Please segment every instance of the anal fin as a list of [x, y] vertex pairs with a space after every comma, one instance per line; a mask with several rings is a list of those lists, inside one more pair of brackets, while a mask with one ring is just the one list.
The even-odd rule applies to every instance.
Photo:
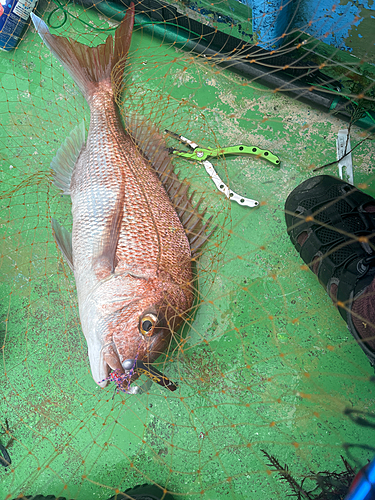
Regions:
[[62, 226], [54, 219], [52, 217], [52, 227], [55, 240], [59, 248], [63, 254], [68, 264], [73, 272], [73, 266], [72, 243], [72, 238], [71, 233]]

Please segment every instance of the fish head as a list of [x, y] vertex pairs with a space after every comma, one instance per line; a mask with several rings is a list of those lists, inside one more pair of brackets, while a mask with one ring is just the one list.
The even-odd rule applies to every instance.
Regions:
[[[107, 363], [107, 373], [111, 369], [124, 374], [129, 373], [129, 364], [131, 360], [152, 363], [168, 348], [171, 337], [178, 329], [183, 321], [186, 312], [190, 310], [194, 295], [189, 287], [182, 288], [174, 284], [164, 285], [163, 290], [153, 288], [145, 295], [133, 300], [110, 316], [107, 322], [107, 340], [101, 350], [101, 363]], [[138, 374], [132, 370], [131, 382], [138, 378]]]

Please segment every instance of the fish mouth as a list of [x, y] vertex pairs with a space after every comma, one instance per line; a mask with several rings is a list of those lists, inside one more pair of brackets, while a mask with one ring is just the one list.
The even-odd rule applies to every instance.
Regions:
[[113, 341], [103, 346], [101, 350], [101, 357], [110, 369], [115, 370], [122, 372], [123, 372], [123, 368], [120, 361], [120, 357], [117, 351], [116, 346]]
[[117, 354], [115, 345], [113, 343], [109, 343], [99, 349], [89, 349], [89, 356], [92, 375], [95, 381], [101, 388], [105, 388], [108, 384], [108, 377], [111, 370], [124, 374], [124, 371], [121, 365], [118, 354]]
[[[102, 347], [100, 354], [100, 358], [101, 362], [105, 367], [106, 374], [105, 378], [96, 383], [100, 386], [105, 388], [110, 380], [115, 381], [118, 387], [118, 389], [123, 390], [126, 388], [125, 392], [130, 393], [135, 393], [139, 392], [134, 388], [134, 391], [130, 386], [130, 382], [135, 380], [139, 375], [135, 370], [136, 359], [130, 359], [121, 364], [120, 357], [114, 342], [110, 342]], [[111, 378], [111, 373], [116, 375]]]
[[100, 343], [95, 338], [93, 342], [88, 343], [87, 347], [88, 349], [88, 354], [92, 376], [95, 382], [102, 388], [106, 387], [108, 374], [110, 367], [103, 355]]

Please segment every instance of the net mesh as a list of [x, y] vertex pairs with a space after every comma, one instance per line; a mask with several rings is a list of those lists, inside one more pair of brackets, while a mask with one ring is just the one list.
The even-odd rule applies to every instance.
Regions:
[[[12, 463], [1, 468], [0, 496], [6, 500], [24, 496], [51, 495], [77, 500], [104, 500], [140, 483], [158, 484], [162, 495], [205, 500], [283, 498], [296, 491], [277, 469], [288, 470], [310, 498], [318, 498], [316, 473], [358, 471], [374, 454], [374, 372], [330, 298], [291, 243], [286, 229], [284, 207], [288, 194], [303, 181], [318, 174], [338, 175], [336, 144], [338, 130], [350, 127], [355, 185], [375, 197], [373, 164], [374, 150], [374, 39], [370, 7], [359, 9], [353, 3], [307, 7], [301, 2], [251, 6], [229, 0], [213, 3], [173, 2], [170, 6], [139, 5], [121, 108], [123, 117], [134, 112], [148, 118], [162, 132], [167, 129], [205, 147], [220, 148], [242, 144], [268, 150], [281, 159], [279, 168], [257, 156], [220, 156], [211, 160], [221, 179], [241, 196], [260, 201], [257, 210], [238, 205], [219, 192], [201, 163], [175, 157], [174, 166], [197, 193], [217, 229], [195, 258], [195, 302], [183, 325], [155, 366], [179, 387], [172, 393], [143, 376], [136, 381], [140, 394], [115, 393], [115, 384], [100, 389], [92, 379], [85, 340], [80, 325], [74, 277], [54, 241], [51, 226], [51, 216], [69, 229], [72, 223], [70, 198], [61, 194], [51, 182], [50, 163], [62, 143], [82, 120], [89, 129], [90, 108], [67, 72], [48, 50], [31, 26], [13, 51], [1, 52], [1, 258], [0, 336], [2, 375], [0, 380], [2, 444]], [[42, 1], [36, 10], [53, 32], [93, 46], [103, 42], [114, 30], [127, 5], [103, 1], [97, 5]], [[175, 139], [166, 134], [167, 147], [186, 148]], [[324, 213], [318, 211], [316, 221], [324, 225]], [[200, 55], [197, 41], [210, 49]], [[370, 328], [375, 317], [365, 319]]]

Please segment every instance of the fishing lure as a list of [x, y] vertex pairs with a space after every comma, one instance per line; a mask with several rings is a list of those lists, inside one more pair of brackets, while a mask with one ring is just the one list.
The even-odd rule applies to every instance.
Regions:
[[[132, 376], [136, 369], [140, 374], [144, 374], [150, 378], [154, 382], [166, 388], [171, 391], [175, 391], [177, 388], [177, 384], [175, 384], [171, 381], [163, 374], [155, 368], [150, 365], [136, 359], [127, 359], [122, 364], [125, 370], [128, 370], [128, 373], [121, 373], [117, 370], [110, 373], [109, 376], [102, 380], [100, 383], [106, 381], [114, 382], [116, 385], [114, 395], [119, 393], [120, 391], [129, 394], [130, 392], [130, 384]], [[124, 382], [127, 381], [127, 387], [124, 389]]]
[[[155, 368], [149, 364], [145, 364], [144, 362], [138, 360], [135, 364], [137, 371], [144, 374], [150, 378], [156, 383], [166, 388], [171, 391], [175, 391], [177, 388], [177, 384], [175, 384], [171, 381], [163, 374]], [[131, 359], [127, 361], [132, 361]]]

